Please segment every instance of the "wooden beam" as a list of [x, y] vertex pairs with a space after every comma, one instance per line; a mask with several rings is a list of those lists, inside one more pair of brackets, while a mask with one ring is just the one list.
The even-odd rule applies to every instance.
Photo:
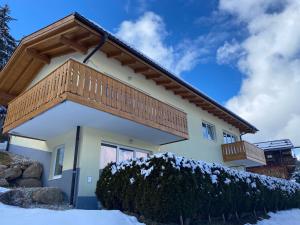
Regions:
[[181, 97], [184, 99], [193, 99], [197, 97], [198, 96], [192, 95], [186, 95]]
[[16, 96], [5, 92], [4, 91], [0, 91], [0, 94], [1, 104], [7, 103], [5, 105], [10, 101], [14, 99]]
[[31, 48], [27, 48], [26, 51], [26, 52], [29, 56], [42, 62], [46, 64], [49, 64], [50, 63], [50, 59], [47, 55], [43, 54], [41, 54], [35, 49]]
[[88, 50], [89, 49], [85, 46], [75, 41], [65, 37], [66, 36], [61, 36], [60, 38], [60, 42], [77, 51], [83, 53], [81, 54], [86, 54]]
[[190, 100], [191, 103], [204, 103], [205, 101], [198, 99], [194, 99], [196, 100]]
[[131, 65], [136, 63], [137, 61], [134, 59], [129, 59], [127, 60], [121, 61], [121, 63], [123, 66], [127, 65]]
[[145, 79], [153, 79], [161, 77], [161, 75], [159, 74], [148, 74], [144, 76], [147, 78]]
[[140, 73], [145, 72], [151, 69], [148, 67], [142, 67], [140, 68], [134, 69], [135, 74], [136, 73]]
[[205, 105], [201, 107], [205, 110], [215, 109], [214, 108], [214, 107], [209, 105]]
[[177, 95], [178, 94], [188, 93], [188, 91], [186, 90], [180, 90], [173, 92]]
[[122, 55], [122, 51], [118, 50], [116, 51], [108, 52], [107, 55], [108, 58], [112, 58], [117, 57], [121, 55]]
[[157, 85], [168, 84], [172, 82], [171, 80], [162, 80], [160, 81], [156, 81], [156, 83]]
[[180, 86], [175, 84], [175, 85], [166, 86], [164, 87], [168, 90], [175, 90], [179, 88], [180, 88]]
[[88, 32], [89, 33], [85, 33], [77, 37], [76, 36], [76, 41], [81, 42], [83, 42], [89, 39], [94, 36], [92, 33]]

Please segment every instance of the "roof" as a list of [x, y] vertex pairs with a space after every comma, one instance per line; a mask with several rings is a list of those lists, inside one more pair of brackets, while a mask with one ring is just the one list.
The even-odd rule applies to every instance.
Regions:
[[273, 151], [288, 150], [294, 148], [294, 146], [290, 140], [288, 139], [284, 139], [280, 140], [276, 140], [263, 142], [255, 143], [253, 144], [260, 148], [264, 150], [265, 151]]
[[[15, 52], [0, 74], [0, 101], [3, 96], [7, 99], [6, 103], [23, 91], [36, 74], [42, 67], [46, 63], [53, 57], [68, 53], [78, 49], [81, 46], [91, 47], [96, 45], [104, 35], [108, 37], [107, 41], [101, 49], [109, 57], [113, 57], [121, 62], [121, 64], [129, 66], [137, 73], [143, 74], [148, 79], [154, 80], [157, 84], [162, 86], [194, 104], [199, 107], [220, 118], [236, 127], [243, 133], [254, 133], [258, 131], [256, 127], [223, 106], [197, 89], [146, 56], [134, 48], [95, 23], [94, 23], [76, 12], [34, 33], [23, 38]], [[70, 45], [62, 45], [60, 37], [62, 33], [69, 39]], [[131, 59], [138, 60], [136, 65], [129, 65]], [[78, 41], [79, 47], [75, 45], [71, 45], [73, 40]], [[34, 46], [34, 51], [25, 51]], [[85, 36], [87, 32], [91, 32], [91, 36]], [[22, 52], [32, 53], [28, 56]], [[84, 42], [79, 38], [84, 37]], [[35, 56], [39, 60], [33, 60]], [[44, 58], [45, 60], [41, 63]]]

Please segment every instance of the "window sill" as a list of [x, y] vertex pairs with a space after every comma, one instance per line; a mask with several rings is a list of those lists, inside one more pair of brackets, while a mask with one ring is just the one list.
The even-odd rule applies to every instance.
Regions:
[[62, 175], [57, 175], [59, 176], [53, 176], [53, 177], [49, 179], [49, 181], [54, 180], [61, 179], [62, 177]]

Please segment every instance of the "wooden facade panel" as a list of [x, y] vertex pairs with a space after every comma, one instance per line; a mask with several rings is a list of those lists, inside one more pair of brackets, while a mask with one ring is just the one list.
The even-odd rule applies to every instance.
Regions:
[[[188, 138], [188, 134], [186, 114], [179, 110], [156, 99], [121, 82], [103, 74], [83, 64], [73, 60], [69, 60], [46, 77], [37, 83], [31, 88], [13, 100], [8, 107], [8, 112], [4, 127], [5, 133], [26, 121], [26, 118], [31, 118], [38, 114], [35, 112], [46, 110], [45, 105], [55, 106], [52, 102], [58, 102], [62, 101], [62, 96], [68, 99], [124, 118], [180, 136], [184, 138]], [[25, 110], [19, 110], [20, 106]]]

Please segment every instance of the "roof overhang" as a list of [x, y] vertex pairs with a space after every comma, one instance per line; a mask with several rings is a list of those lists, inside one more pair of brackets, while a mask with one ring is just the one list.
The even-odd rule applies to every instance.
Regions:
[[243, 133], [254, 133], [259, 130], [252, 125], [201, 92], [176, 76], [154, 62], [150, 59], [94, 23], [77, 13], [74, 13], [22, 39], [22, 40], [7, 64], [0, 74], [0, 104], [6, 104], [12, 99], [26, 89], [37, 73], [43, 66], [51, 61], [51, 58], [77, 51], [81, 52], [85, 54], [89, 48], [98, 44], [105, 33], [108, 39], [101, 49], [109, 58], [113, 58], [119, 61], [123, 65], [132, 68], [134, 72], [140, 74], [162, 86], [171, 91], [195, 105], [223, 120], [237, 128]]

